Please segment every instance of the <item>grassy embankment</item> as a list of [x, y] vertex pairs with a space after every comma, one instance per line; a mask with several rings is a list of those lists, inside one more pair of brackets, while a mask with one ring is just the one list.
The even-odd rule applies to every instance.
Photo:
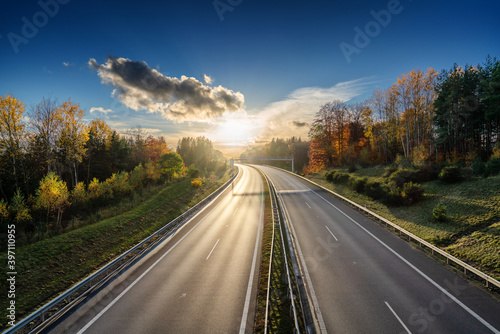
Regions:
[[[288, 288], [285, 271], [281, 237], [279, 231], [279, 227], [276, 225], [273, 255], [273, 268], [271, 280], [270, 307], [270, 312], [268, 333], [291, 333], [294, 329], [294, 325], [293, 320], [290, 314], [290, 300], [287, 295]], [[272, 243], [273, 227], [272, 209], [269, 188], [264, 179], [265, 193], [265, 204], [262, 252], [257, 293], [257, 300], [255, 316], [254, 333], [264, 333], [268, 277]]]
[[[178, 182], [164, 186], [161, 190], [134, 208], [121, 214], [72, 231], [25, 246], [21, 246], [16, 249], [16, 315], [18, 320], [71, 286], [100, 267], [136, 244], [204, 198], [229, 179], [229, 172], [226, 173], [216, 181], [209, 181], [197, 190], [190, 186], [191, 179], [183, 179]], [[6, 312], [7, 304], [7, 298], [2, 298], [0, 305], [2, 317], [0, 328], [4, 328], [7, 324]], [[0, 263], [7, 263], [6, 252], [0, 255]], [[6, 293], [6, 277], [2, 276], [2, 290]]]
[[[455, 184], [446, 184], [438, 180], [420, 184], [425, 190], [424, 200], [410, 206], [393, 207], [374, 200], [364, 194], [360, 194], [343, 184], [333, 184], [326, 181], [324, 177], [327, 169], [317, 173], [309, 175], [309, 179], [350, 199], [362, 205], [397, 224], [414, 234], [438, 246], [457, 257], [485, 272], [496, 279], [500, 279], [500, 175], [486, 178], [475, 177]], [[385, 170], [383, 166], [377, 166], [357, 170], [350, 175], [365, 176], [371, 180], [384, 181], [383, 175]], [[432, 213], [433, 209], [440, 201], [445, 205], [448, 218], [445, 222], [439, 222], [434, 218]], [[346, 173], [347, 169], [335, 169]]]

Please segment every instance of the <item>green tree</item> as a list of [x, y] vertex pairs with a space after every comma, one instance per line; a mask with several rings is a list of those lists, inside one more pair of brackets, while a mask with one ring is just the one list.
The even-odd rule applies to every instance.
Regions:
[[166, 177], [167, 181], [172, 181], [173, 178], [184, 170], [184, 163], [182, 157], [178, 153], [174, 152], [169, 152], [161, 156], [159, 164], [160, 165], [162, 174]]

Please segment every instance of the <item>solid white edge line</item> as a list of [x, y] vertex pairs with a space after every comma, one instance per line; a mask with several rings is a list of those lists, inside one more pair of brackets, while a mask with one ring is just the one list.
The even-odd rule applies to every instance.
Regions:
[[[253, 281], [255, 273], [255, 266], [257, 258], [260, 235], [261, 226], [262, 226], [264, 207], [264, 190], [262, 190], [261, 195], [261, 209], [258, 228], [254, 250], [253, 258], [252, 263], [247, 290], [240, 328], [239, 333], [244, 334], [246, 330], [246, 326], [251, 298], [251, 293], [253, 286]], [[262, 189], [265, 186], [261, 178]]]
[[378, 238], [341, 210], [333, 204], [320, 195], [315, 191], [311, 189], [313, 193], [314, 193], [325, 201], [358, 226], [387, 249], [399, 258], [411, 268], [419, 274], [430, 283], [454, 301], [477, 320], [494, 333], [500, 334], [500, 332], [459, 300], [445, 289], [412, 264], [402, 256]]
[[329, 232], [335, 239], [337, 241], [338, 241], [337, 237], [336, 237], [328, 227], [328, 226], [325, 225], [326, 228]]
[[210, 252], [206, 258], [207, 261], [216, 247], [220, 240], [219, 238], [217, 241]]
[[398, 315], [389, 304], [386, 300], [385, 303], [386, 305], [396, 318], [404, 328], [407, 332], [408, 334], [412, 334], [411, 332], [405, 324]]
[[[193, 227], [180, 239], [159, 258], [123, 291], [101, 311], [88, 323], [81, 329], [76, 334], [82, 334], [91, 326], [108, 310], [117, 302], [134, 286], [162, 260], [167, 255], [182, 241], [200, 224], [209, 216], [211, 212], [217, 208], [222, 202], [222, 200], [213, 208]], [[215, 201], [218, 197], [224, 193], [223, 192], [218, 196], [210, 203], [203, 209], [190, 219], [189, 221], [191, 221], [199, 215], [203, 213], [208, 206]]]

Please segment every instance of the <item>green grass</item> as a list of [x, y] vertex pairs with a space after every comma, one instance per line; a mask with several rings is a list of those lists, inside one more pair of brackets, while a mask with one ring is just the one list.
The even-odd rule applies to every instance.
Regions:
[[[100, 267], [136, 244], [204, 198], [222, 184], [230, 178], [227, 172], [219, 181], [209, 182], [200, 188], [195, 189], [190, 186], [190, 180], [186, 179], [164, 187], [158, 193], [131, 210], [121, 214], [75, 230], [25, 246], [17, 247], [16, 252], [16, 268], [18, 274], [16, 280], [16, 322], [57, 295], [96, 270]], [[5, 328], [7, 320], [5, 313], [8, 301], [3, 297], [0, 306], [3, 311], [0, 326]], [[2, 275], [2, 294], [6, 297], [5, 271]], [[6, 253], [1, 253], [0, 258], [1, 263], [7, 263]]]
[[[414, 234], [436, 245], [494, 277], [500, 280], [500, 227], [498, 222], [500, 218], [500, 175], [487, 178], [475, 177], [456, 184], [446, 184], [438, 180], [421, 184], [425, 191], [424, 200], [408, 207], [391, 207], [356, 192], [346, 186], [329, 183], [324, 179], [325, 170], [306, 177], [342, 195], [390, 220]], [[384, 166], [362, 168], [351, 174], [357, 176], [365, 176], [373, 180], [383, 180]], [[432, 216], [432, 210], [440, 201], [447, 207], [446, 212], [449, 219], [444, 222], [439, 222]], [[347, 169], [337, 169], [345, 172]]]

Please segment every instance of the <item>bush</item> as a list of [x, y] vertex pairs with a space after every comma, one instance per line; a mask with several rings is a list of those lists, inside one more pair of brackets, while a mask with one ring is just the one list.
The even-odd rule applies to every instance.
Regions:
[[401, 193], [402, 201], [405, 205], [411, 205], [423, 199], [424, 193], [424, 189], [419, 186], [421, 185], [411, 182], [404, 184], [403, 188]]
[[434, 208], [432, 214], [433, 212], [433, 217], [438, 221], [443, 222], [447, 220], [446, 211], [446, 206], [445, 206], [440, 202]]
[[444, 167], [441, 171], [438, 176], [438, 178], [444, 182], [449, 183], [455, 183], [461, 181], [462, 177], [461, 171], [459, 167], [454, 166], [450, 166], [448, 167]]
[[366, 195], [367, 195], [375, 200], [380, 199], [384, 197], [386, 193], [382, 187], [381, 183], [377, 181], [368, 181], [365, 186], [365, 191]]
[[202, 180], [198, 178], [191, 181], [191, 186], [194, 188], [198, 188], [202, 186]]
[[412, 171], [408, 169], [402, 169], [395, 171], [389, 178], [390, 183], [391, 182], [395, 182], [396, 183], [398, 187], [402, 187], [405, 183], [411, 182], [415, 182], [415, 173]]
[[500, 173], [500, 158], [492, 158], [488, 163], [486, 166], [486, 173], [489, 175], [496, 175]]
[[384, 172], [383, 177], [386, 177], [387, 178], [391, 176], [397, 169], [398, 168], [392, 167], [386, 167], [385, 170], [385, 174]]
[[365, 187], [368, 181], [366, 177], [361, 178], [355, 177], [351, 177], [349, 181], [349, 184], [352, 189], [359, 193], [363, 193], [365, 191]]
[[197, 179], [200, 175], [200, 170], [196, 168], [194, 164], [192, 164], [189, 166], [188, 173], [189, 178]]
[[342, 184], [344, 184], [348, 182], [351, 177], [349, 174], [345, 173], [338, 172], [334, 172], [333, 175], [333, 183]]
[[487, 176], [486, 173], [486, 164], [479, 158], [477, 158], [472, 164], [471, 166], [473, 174], [476, 176]]
[[354, 165], [350, 165], [348, 168], [348, 172], [351, 173], [353, 173], [357, 171], [357, 167]]
[[335, 173], [337, 172], [334, 171], [330, 171], [332, 172], [327, 172], [325, 175], [325, 179], [329, 182], [333, 182], [333, 178]]

